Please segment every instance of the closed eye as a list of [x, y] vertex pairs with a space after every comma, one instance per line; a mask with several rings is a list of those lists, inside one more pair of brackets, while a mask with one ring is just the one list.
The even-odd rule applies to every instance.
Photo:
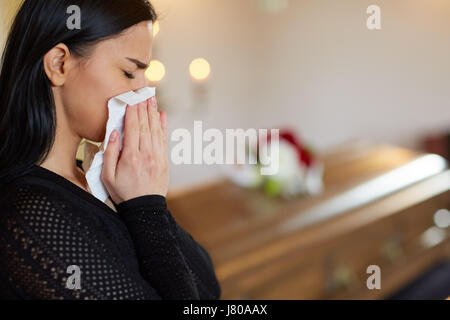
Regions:
[[134, 79], [135, 78], [133, 74], [129, 73], [130, 72], [123, 71], [126, 77], [130, 79]]

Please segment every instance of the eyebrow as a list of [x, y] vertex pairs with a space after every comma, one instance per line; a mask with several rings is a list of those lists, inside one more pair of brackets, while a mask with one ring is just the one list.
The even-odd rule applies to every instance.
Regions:
[[136, 66], [140, 69], [146, 69], [150, 66], [149, 65], [142, 62], [136, 59], [131, 58], [127, 57], [126, 59], [127, 59], [132, 62], [136, 64]]

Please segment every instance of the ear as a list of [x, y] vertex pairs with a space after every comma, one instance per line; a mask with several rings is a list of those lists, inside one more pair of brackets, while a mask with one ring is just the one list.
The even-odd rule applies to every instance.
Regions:
[[71, 56], [70, 51], [66, 45], [62, 43], [60, 43], [54, 47], [44, 56], [43, 61], [44, 69], [46, 74], [53, 86], [62, 86], [65, 82], [67, 78], [70, 67], [71, 59], [74, 59]]

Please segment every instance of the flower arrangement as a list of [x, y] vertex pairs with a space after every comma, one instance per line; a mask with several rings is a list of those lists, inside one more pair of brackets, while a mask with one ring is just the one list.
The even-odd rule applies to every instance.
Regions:
[[259, 153], [260, 149], [265, 143], [269, 154], [271, 154], [272, 140], [269, 133], [267, 141], [258, 141], [257, 150], [250, 150], [249, 156], [253, 163], [257, 164], [248, 164], [228, 166], [227, 175], [234, 183], [243, 187], [250, 188], [259, 188], [263, 190], [266, 195], [271, 197], [280, 196], [284, 198], [291, 198], [300, 195], [311, 195], [320, 193], [323, 188], [322, 178], [323, 176], [323, 166], [310, 147], [303, 145], [292, 130], [282, 128], [279, 132], [279, 169], [274, 175], [261, 175], [261, 169], [262, 165]]

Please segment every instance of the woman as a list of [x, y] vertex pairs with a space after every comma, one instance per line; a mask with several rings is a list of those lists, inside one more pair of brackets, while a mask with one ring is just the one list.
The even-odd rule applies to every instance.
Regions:
[[[167, 150], [167, 121], [165, 112], [158, 112], [155, 98], [134, 106], [127, 106], [124, 127], [123, 148], [120, 153], [120, 137], [114, 131], [105, 152], [102, 178], [114, 205], [112, 209], [90, 193], [82, 168], [77, 166], [76, 151], [83, 138], [97, 142], [104, 141], [107, 118], [107, 101], [122, 93], [148, 86], [144, 73], [151, 59], [152, 25], [157, 17], [151, 4], [144, 0], [25, 0], [12, 26], [3, 56], [0, 83], [0, 297], [6, 299], [219, 299], [221, 292], [209, 254], [175, 220], [165, 204], [169, 181]], [[81, 19], [80, 28], [69, 28], [68, 19], [73, 19], [68, 8], [78, 6]]]

